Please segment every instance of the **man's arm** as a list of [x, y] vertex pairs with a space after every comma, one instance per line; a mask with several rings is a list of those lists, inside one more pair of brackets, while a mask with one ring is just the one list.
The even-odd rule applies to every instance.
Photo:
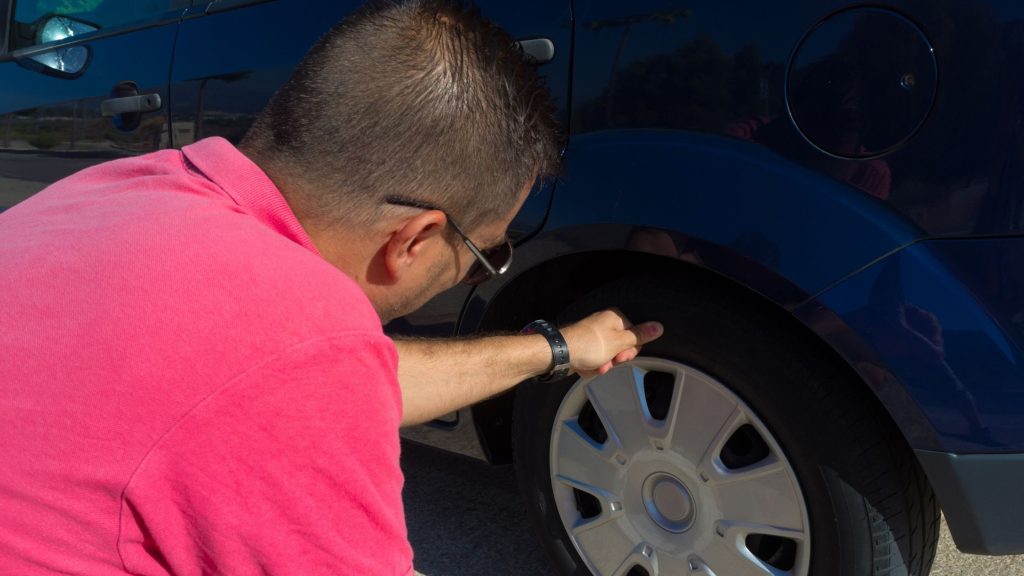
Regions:
[[[551, 366], [552, 358], [551, 350], [544, 336], [535, 334], [494, 336], [466, 339], [434, 340], [396, 340], [399, 362], [398, 372], [403, 404], [402, 426], [419, 424], [508, 390], [524, 380], [547, 373]], [[568, 346], [571, 370], [585, 377], [606, 372], [616, 364], [630, 360], [636, 356], [640, 346], [659, 337], [663, 331], [661, 325], [653, 322], [632, 326], [622, 313], [606, 309], [560, 330]]]

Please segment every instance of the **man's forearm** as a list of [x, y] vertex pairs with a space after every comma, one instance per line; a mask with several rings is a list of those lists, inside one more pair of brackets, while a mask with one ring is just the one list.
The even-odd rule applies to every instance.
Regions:
[[403, 426], [422, 423], [508, 390], [520, 382], [546, 372], [550, 367], [552, 357], [550, 346], [542, 335], [509, 335], [462, 339], [440, 340], [395, 340], [399, 358], [398, 374], [403, 400]]
[[[398, 375], [403, 399], [403, 426], [421, 423], [506, 391], [522, 381], [548, 372], [552, 366], [552, 350], [544, 335], [535, 334], [482, 337], [471, 339], [437, 340], [396, 340], [399, 359]], [[634, 326], [616, 310], [604, 310], [560, 330], [568, 349], [571, 370], [585, 378], [605, 373], [615, 365], [632, 360], [638, 354], [640, 346], [659, 337], [663, 329], [658, 322], [647, 322]]]

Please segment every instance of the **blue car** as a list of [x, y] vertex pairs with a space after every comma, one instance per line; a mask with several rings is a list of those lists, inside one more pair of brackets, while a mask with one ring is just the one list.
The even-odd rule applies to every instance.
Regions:
[[[635, 321], [660, 319], [668, 330], [636, 360], [595, 379], [532, 382], [405, 435], [515, 467], [531, 519], [559, 573], [568, 575], [843, 576], [925, 576], [935, 554], [941, 506], [959, 550], [980, 555], [1024, 552], [1024, 260], [1024, 4], [1013, 0], [733, 1], [485, 0], [481, 9], [510, 32], [546, 78], [566, 135], [563, 172], [557, 181], [535, 189], [510, 230], [517, 249], [510, 273], [475, 288], [461, 285], [387, 327], [392, 334], [448, 336], [517, 329], [539, 317], [565, 322], [613, 305]], [[257, 113], [317, 38], [360, 3], [349, 0], [0, 0], [0, 210], [68, 174], [104, 160], [185, 145], [212, 135], [239, 142]]]

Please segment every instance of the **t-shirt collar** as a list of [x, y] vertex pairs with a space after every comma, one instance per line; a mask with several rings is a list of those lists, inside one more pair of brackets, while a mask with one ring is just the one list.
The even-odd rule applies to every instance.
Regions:
[[220, 137], [208, 137], [182, 148], [183, 156], [208, 179], [218, 186], [239, 205], [270, 228], [319, 255], [319, 252], [280, 192], [263, 170], [228, 141]]

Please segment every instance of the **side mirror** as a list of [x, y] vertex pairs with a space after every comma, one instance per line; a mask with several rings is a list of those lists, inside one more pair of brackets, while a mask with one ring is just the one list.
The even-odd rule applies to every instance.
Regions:
[[[88, 64], [90, 56], [89, 48], [81, 45], [71, 45], [57, 48], [26, 57], [42, 66], [44, 71], [67, 77], [74, 77], [81, 73]], [[99, 30], [97, 26], [65, 16], [50, 16], [38, 27], [37, 38], [37, 45], [42, 45], [63, 40]]]

